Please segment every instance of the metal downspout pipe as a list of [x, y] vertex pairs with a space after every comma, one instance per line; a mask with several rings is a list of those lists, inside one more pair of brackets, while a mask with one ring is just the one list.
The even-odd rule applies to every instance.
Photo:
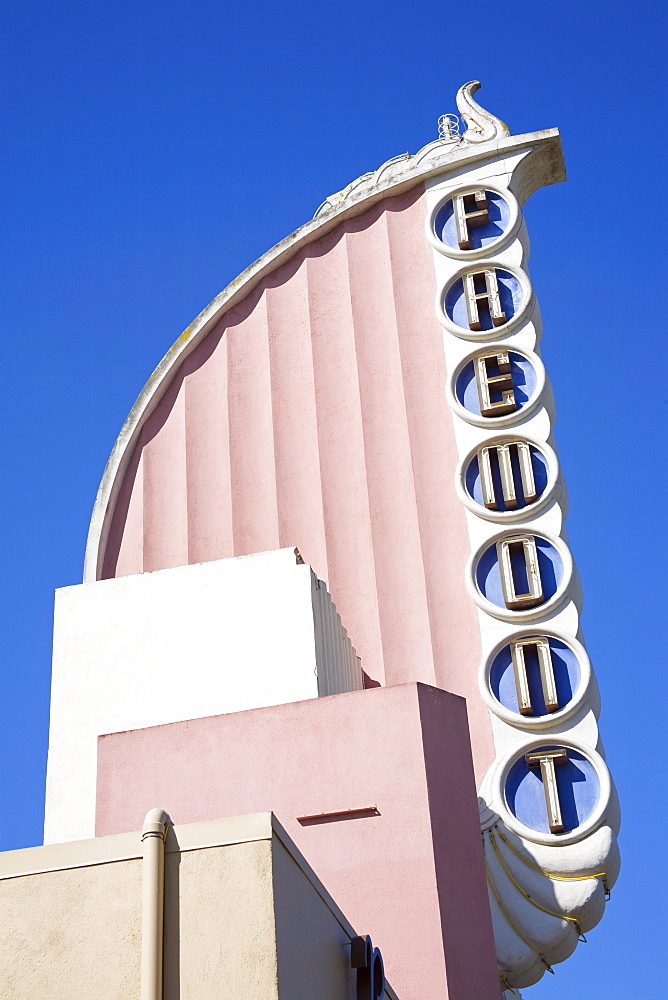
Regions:
[[162, 1000], [163, 992], [163, 936], [164, 914], [164, 875], [165, 845], [168, 827], [172, 823], [167, 813], [161, 809], [157, 808], [147, 812], [142, 829], [143, 860], [142, 910], [141, 979], [141, 1000]]

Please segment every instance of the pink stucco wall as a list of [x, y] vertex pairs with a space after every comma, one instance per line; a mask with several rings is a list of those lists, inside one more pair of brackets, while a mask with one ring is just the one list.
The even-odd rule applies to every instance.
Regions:
[[[358, 932], [369, 933], [383, 952], [389, 980], [402, 1000], [447, 997], [451, 1000], [498, 1000], [499, 990], [464, 700], [421, 684], [407, 684], [104, 736], [98, 742], [97, 836], [139, 829], [147, 809], [158, 804], [168, 810], [174, 823], [187, 823], [272, 809]], [[375, 806], [379, 815], [301, 824], [298, 817]]]
[[476, 771], [482, 776], [494, 757], [488, 714], [478, 696], [476, 681], [479, 646], [477, 618], [463, 581], [469, 547], [464, 515], [453, 486], [457, 452], [444, 389], [446, 377], [441, 330], [433, 311], [436, 289], [431, 250], [424, 235], [425, 203], [422, 185], [381, 203], [304, 248], [231, 310], [181, 367], [143, 429], [120, 492], [103, 561], [103, 577], [118, 576], [294, 545], [328, 587], [369, 677], [385, 685], [420, 680], [468, 697]]

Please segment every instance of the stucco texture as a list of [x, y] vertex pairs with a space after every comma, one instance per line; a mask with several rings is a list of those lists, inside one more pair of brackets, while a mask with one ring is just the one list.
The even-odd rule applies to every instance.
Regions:
[[272, 875], [272, 841], [250, 843], [166, 855], [165, 865], [164, 1000], [213, 1000], [223, 996], [249, 1000], [261, 997], [271, 1000], [278, 996]]
[[356, 975], [350, 967], [350, 937], [331, 909], [323, 905], [317, 890], [282, 843], [275, 843], [272, 868], [278, 964], [278, 987], [281, 1000], [322, 997], [328, 1000], [344, 1000], [355, 993], [349, 988], [354, 984]]
[[7, 879], [0, 882], [0, 992], [4, 1000], [111, 1000], [122, 1000], [139, 996], [140, 978], [142, 860], [132, 860]]
[[[327, 586], [368, 676], [384, 685], [420, 680], [478, 701], [475, 676], [479, 653], [477, 618], [463, 581], [469, 548], [464, 514], [453, 485], [457, 459], [452, 421], [445, 395], [446, 376], [442, 332], [434, 312], [436, 284], [431, 250], [423, 232], [427, 206], [421, 183], [406, 193], [388, 198], [298, 251], [228, 312], [179, 367], [164, 394], [144, 424], [120, 487], [101, 565], [105, 579], [294, 545]], [[473, 729], [480, 744], [482, 773], [493, 757], [487, 715]]]
[[[361, 674], [355, 660], [357, 678], [346, 673], [342, 665], [352, 661], [352, 653], [325, 590], [314, 588], [309, 566], [297, 564], [293, 548], [64, 588], [56, 592], [49, 747], [46, 784], [45, 843], [91, 838], [95, 831], [96, 768], [97, 738], [100, 734], [317, 697], [321, 685], [327, 690], [361, 686]], [[316, 633], [314, 594], [318, 601], [318, 629]]]
[[[306, 1000], [317, 995], [325, 1000], [345, 1000], [355, 976], [350, 967], [351, 927], [313, 877], [287, 838], [285, 844], [272, 829], [271, 817], [267, 817], [268, 836], [243, 842], [181, 850], [170, 832], [165, 862], [164, 961], [164, 1000]], [[40, 848], [16, 853], [16, 864], [52, 864], [55, 856], [68, 868], [0, 878], [0, 994], [4, 1000], [124, 1000], [140, 996], [142, 859], [102, 860], [107, 842], [110, 850], [140, 848], [140, 833], [131, 836], [68, 844], [63, 848]], [[224, 836], [232, 824], [206, 824]], [[91, 846], [99, 858], [94, 864], [84, 862]], [[2, 860], [11, 868], [11, 852]]]
[[[403, 1000], [420, 1000], [429, 994], [448, 996], [453, 1000], [497, 1000], [498, 982], [464, 699], [426, 685], [409, 684], [363, 691], [104, 736], [98, 740], [97, 829], [99, 836], [137, 828], [148, 802], [162, 801], [176, 823], [189, 823], [252, 812], [273, 811], [341, 909], [361, 933], [369, 933], [385, 955], [388, 977]], [[366, 809], [366, 815], [300, 822], [300, 818], [352, 809]]]

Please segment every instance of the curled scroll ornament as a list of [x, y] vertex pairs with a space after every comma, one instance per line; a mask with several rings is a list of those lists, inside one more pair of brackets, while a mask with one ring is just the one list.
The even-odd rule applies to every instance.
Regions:
[[508, 126], [502, 121], [485, 110], [471, 97], [481, 86], [480, 82], [474, 80], [463, 85], [459, 90], [456, 97], [456, 102], [460, 115], [466, 120], [468, 127], [462, 138], [469, 143], [481, 143], [497, 138], [507, 137], [511, 134]]

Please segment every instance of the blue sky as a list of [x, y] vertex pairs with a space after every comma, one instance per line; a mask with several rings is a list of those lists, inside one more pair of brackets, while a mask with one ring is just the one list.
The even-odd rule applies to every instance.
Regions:
[[432, 2], [318, 5], [302, 1], [232, 7], [206, 1], [99, 4], [64, 2], [5, 5], [0, 45], [3, 92], [0, 196], [4, 231], [1, 267], [5, 378], [1, 397], [4, 459], [0, 504], [2, 695], [0, 702], [0, 850], [40, 843], [47, 736], [53, 588], [80, 582], [88, 521], [100, 475], [121, 424], [156, 362], [200, 309], [250, 262], [310, 217], [325, 197], [397, 153], [416, 150], [435, 137], [438, 115], [455, 111], [455, 91], [469, 78], [483, 81], [478, 99], [517, 133], [554, 126], [562, 130], [569, 182], [538, 192], [525, 209], [532, 242], [531, 272], [544, 316], [543, 354], [557, 401], [556, 441], [570, 492], [569, 537], [585, 590], [584, 629], [602, 694], [601, 731], [623, 806], [623, 871], [604, 920], [574, 956], [528, 993], [538, 1000], [659, 996], [663, 886], [658, 735], [665, 727], [665, 600], [658, 568], [666, 558], [661, 501], [666, 488], [660, 427], [665, 426], [665, 320], [659, 286], [665, 262], [665, 136], [664, 5], [657, 3], [477, 3]]

